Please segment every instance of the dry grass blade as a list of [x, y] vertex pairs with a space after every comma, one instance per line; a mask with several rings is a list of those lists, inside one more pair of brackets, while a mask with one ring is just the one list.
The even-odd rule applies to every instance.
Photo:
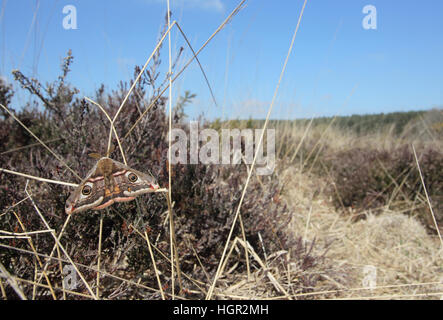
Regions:
[[78, 187], [78, 184], [65, 182], [43, 178], [38, 177], [10, 170], [6, 169], [0, 168], [0, 173], [4, 172], [7, 173], [16, 175], [31, 179], [39, 181], [46, 182], [50, 183], [63, 185], [73, 187]]
[[236, 238], [236, 242], [237, 241], [249, 251], [254, 258], [265, 272], [267, 276], [278, 292], [284, 294], [285, 298], [290, 299], [291, 299], [290, 295], [288, 293], [283, 287], [277, 280], [274, 276], [267, 268], [266, 264], [262, 261], [258, 255], [254, 250], [249, 243], [245, 243], [242, 239]]
[[[0, 217], [4, 215], [15, 207], [26, 201], [29, 198], [27, 197], [26, 197], [22, 199], [16, 203], [9, 207], [5, 209], [3, 213], [1, 215], [0, 213]], [[1, 168], [0, 171], [1, 173]]]
[[194, 247], [189, 239], [190, 238], [186, 238], [187, 244], [188, 242], [188, 247], [190, 247], [192, 249], [193, 253], [196, 258], [198, 262], [200, 267], [205, 275], [206, 278], [209, 284], [210, 281], [210, 278], [208, 273], [207, 273], [206, 269], [203, 265], [199, 256]]
[[218, 105], [216, 101], [216, 99], [211, 86], [204, 70], [204, 69], [199, 60], [197, 54], [194, 50], [190, 43], [185, 34], [181, 28], [178, 22], [176, 22], [176, 26], [182, 35], [186, 42], [188, 46], [191, 50], [193, 54], [193, 56], [197, 62], [202, 73], [204, 77], [209, 90], [213, 101], [215, 106], [218, 107]]
[[[246, 266], [248, 278], [249, 281], [251, 278], [251, 274], [249, 256], [248, 251], [246, 247], [244, 249], [246, 264]], [[244, 242], [246, 243], [246, 236], [243, 220], [241, 213], [239, 216], [239, 220], [242, 236]]]
[[[126, 157], [125, 156], [119, 137], [115, 128], [115, 127], [114, 123], [106, 111], [101, 105], [87, 97], [85, 97], [86, 100], [95, 105], [103, 112], [109, 121], [110, 123], [111, 128], [110, 129], [110, 136], [112, 136], [112, 132], [113, 132], [116, 138], [122, 157], [124, 164], [127, 165]], [[110, 146], [109, 147], [106, 156], [108, 156], [109, 158]]]
[[1, 273], [0, 276], [6, 279], [7, 281], [17, 294], [22, 300], [28, 300], [19, 286], [15, 278], [11, 276], [1, 262], [0, 263], [0, 269]]
[[443, 241], [442, 236], [440, 232], [440, 229], [437, 223], [434, 212], [432, 208], [430, 200], [426, 187], [423, 176], [421, 171], [416, 152], [414, 145], [412, 145], [413, 150], [415, 159], [416, 160], [417, 168], [418, 169], [421, 181], [426, 197], [427, 201], [432, 217], [437, 232], [440, 240], [441, 246], [442, 250], [443, 248]]
[[[51, 233], [51, 234], [54, 239], [56, 243], [56, 248], [60, 248], [63, 252], [77, 273], [94, 299], [97, 300], [96, 296], [80, 271], [70, 257], [67, 251], [66, 250], [59, 241], [55, 234], [56, 233]], [[28, 191], [25, 187], [25, 191], [32, 203], [38, 215], [46, 227], [47, 229], [51, 229], [45, 218], [43, 216], [38, 208], [35, 203], [32, 197]]]
[[[35, 258], [41, 268], [43, 268], [43, 264], [38, 255], [33, 242], [31, 238], [26, 239], [28, 240], [29, 245], [34, 253]], [[54, 292], [53, 287], [50, 281], [46, 272], [47, 271], [43, 271], [42, 273], [45, 278], [52, 296], [54, 300], [56, 300], [56, 296]], [[25, 227], [20, 218], [15, 211], [13, 212], [21, 228], [25, 233], [26, 231]], [[53, 229], [51, 233], [52, 235], [53, 233]], [[34, 294], [33, 292], [33, 296], [34, 298]]]
[[[11, 276], [12, 279], [16, 281], [32, 285], [36, 287], [40, 287], [42, 288], [49, 289], [49, 286], [44, 284], [39, 283], [34, 281], [29, 280], [20, 278], [15, 276]], [[86, 298], [93, 298], [90, 295], [73, 291], [72, 291], [68, 289], [55, 287], [54, 290], [58, 291], [62, 291], [64, 294], [65, 297], [66, 293], [76, 296]]]
[[[101, 260], [102, 242], [103, 222], [104, 216], [102, 212], [100, 218], [99, 231], [99, 235], [98, 252], [97, 256], [98, 256], [97, 265], [97, 269], [96, 288], [96, 294], [97, 298], [100, 298], [100, 264]], [[109, 210], [107, 207], [107, 211], [109, 214]]]
[[[167, 199], [169, 215], [170, 242], [171, 270], [171, 283], [172, 299], [174, 300], [175, 281], [174, 268], [174, 261], [176, 261], [178, 266], [179, 261], [175, 259], [177, 256], [177, 250], [175, 240], [175, 233], [173, 212], [170, 204], [172, 197], [172, 182], [171, 165], [171, 161], [172, 153], [171, 155], [172, 135], [171, 136], [172, 128], [172, 61], [172, 57], [171, 36], [169, 31], [168, 34], [168, 69], [169, 79], [168, 118], [168, 165], [168, 188]], [[169, 0], [167, 0], [167, 17], [168, 29], [171, 30], [170, 13], [170, 4]], [[181, 289], [181, 282], [180, 287]]]
[[81, 181], [81, 177], [72, 169], [68, 166], [64, 159], [63, 159], [58, 155], [40, 139], [25, 125], [6, 107], [4, 105], [0, 104], [1, 107], [18, 123], [30, 134], [42, 145], [59, 161]]
[[6, 300], [7, 300], [6, 290], [5, 290], [2, 279], [0, 276], [0, 290], [2, 294], [3, 299]]
[[[219, 26], [194, 55], [188, 61], [176, 75], [172, 78], [171, 83], [173, 83], [184, 71], [207, 45], [215, 36], [219, 32], [226, 26], [229, 22], [241, 9], [246, 0], [242, 0], [230, 14]], [[143, 113], [135, 122], [122, 139], [126, 139], [132, 131], [146, 114], [155, 104], [157, 101], [164, 93], [169, 88], [170, 84], [168, 84], [153, 100]], [[164, 38], [169, 31], [170, 33], [170, 27], [159, 42], [159, 44], [154, 51], [155, 52], [160, 44], [163, 42]], [[172, 28], [177, 22], [173, 20], [171, 27]], [[192, 48], [190, 49], [194, 52]]]
[[[172, 214], [173, 210], [172, 209], [170, 194], [169, 192], [165, 195], [168, 207], [168, 213], [170, 233], [170, 243], [171, 253], [170, 251], [171, 256], [170, 260], [171, 266], [171, 271], [172, 285], [174, 282], [174, 260], [176, 265], [177, 271], [177, 275], [179, 282], [180, 290], [182, 291], [181, 271], [180, 269], [177, 248], [175, 237], [175, 231], [174, 220]], [[174, 290], [172, 287], [172, 298], [174, 298]], [[169, 191], [171, 188], [168, 188]]]
[[303, 142], [305, 139], [314, 119], [313, 117], [312, 117], [306, 129], [305, 130], [303, 135], [292, 156], [290, 160], [290, 162], [293, 162], [299, 151], [301, 146], [302, 146]]
[[19, 236], [15, 235], [13, 236], [0, 236], [0, 239], [31, 239], [31, 237], [29, 236]]
[[[112, 274], [102, 270], [101, 272], [102, 276], [104, 276], [121, 281], [128, 284], [136, 287], [142, 289], [148, 290], [152, 292], [158, 292], [158, 290], [142, 284], [129, 280], [123, 278]], [[14, 250], [24, 253], [29, 254], [34, 254], [32, 251], [11, 246], [3, 244], [0, 244], [0, 246], [7, 249]], [[36, 253], [40, 256], [46, 259], [50, 260], [54, 260], [66, 263], [70, 263], [70, 260], [55, 257], [51, 257], [48, 255], [40, 253]], [[76, 265], [89, 270], [96, 272], [98, 271], [97, 268], [92, 267], [81, 263], [77, 263]], [[88, 298], [93, 296], [87, 295]], [[39, 284], [42, 286], [48, 286]], [[170, 295], [166, 293], [166, 295]]]
[[[131, 93], [134, 88], [138, 82], [141, 76], [144, 72], [149, 64], [154, 55], [161, 45], [165, 38], [169, 33], [175, 22], [171, 24], [173, 25], [169, 25], [168, 29], [162, 37], [156, 47], [153, 51], [151, 55], [146, 62], [134, 81], [116, 113], [113, 118], [111, 123], [113, 127], [115, 125], [114, 124], [117, 118], [125, 104]], [[108, 141], [108, 146], [107, 153], [109, 154], [111, 146], [112, 131], [110, 133]], [[139, 119], [143, 117], [143, 115], [142, 114]], [[136, 120], [136, 122], [134, 125], [138, 122]], [[149, 109], [148, 107], [146, 111]]]
[[43, 233], [54, 232], [54, 230], [52, 229], [50, 230], [44, 230], [32, 231], [19, 233], [15, 232], [10, 232], [2, 230], [0, 230], [0, 234], [1, 233], [13, 236], [26, 236]]
[[[195, 285], [200, 288], [201, 285], [203, 285], [203, 283], [196, 280], [191, 277], [185, 273], [181, 273], [181, 274]], [[151, 246], [160, 254], [162, 258], [166, 260], [167, 263], [171, 263], [171, 259], [167, 258], [169, 257], [154, 245]], [[128, 227], [129, 225], [139, 236], [145, 240], [147, 240], [146, 239], [143, 233], [135, 226], [131, 223], [128, 223]], [[120, 217], [124, 220], [125, 220], [125, 218], [119, 214]], [[169, 219], [167, 216], [167, 220]], [[171, 296], [173, 295], [168, 294]]]
[[[59, 251], [59, 249], [56, 242], [53, 247], [49, 256], [49, 258], [46, 263], [43, 269], [43, 271], [46, 271], [49, 266], [49, 264], [55, 252], [55, 250]], [[71, 216], [72, 215], [68, 215], [62, 227], [60, 232], [57, 237], [57, 238], [59, 242], [61, 238], [64, 233], [67, 226], [70, 220]], [[40, 282], [42, 278], [42, 276], [41, 275], [37, 282]], [[59, 259], [60, 257], [60, 255], [58, 251]]]
[[[294, 298], [297, 298], [313, 296], [318, 296], [328, 294], [334, 294], [346, 292], [361, 291], [372, 291], [382, 289], [395, 289], [407, 287], [416, 287], [433, 286], [438, 285], [443, 283], [441, 282], [428, 282], [424, 283], [413, 283], [405, 284], [389, 285], [370, 287], [365, 287], [347, 288], [335, 290], [328, 290], [312, 292], [302, 293], [291, 296]], [[362, 299], [375, 298], [378, 296], [360, 296], [356, 297], [352, 297], [352, 299]], [[403, 295], [397, 295], [400, 296], [413, 296], [413, 294], [405, 294]], [[436, 293], [430, 292], [424, 294], [432, 295]], [[351, 299], [349, 296], [342, 299]]]
[[[38, 146], [43, 146], [39, 143], [33, 143], [35, 144], [31, 144], [24, 146], [15, 148], [5, 151], [1, 153], [0, 154], [0, 155], [4, 155], [10, 153], [11, 153], [22, 150]], [[61, 138], [57, 138], [47, 141], [43, 142], [46, 144], [48, 144], [54, 142], [56, 142], [62, 140]]]
[[232, 236], [233, 231], [240, 212], [241, 207], [255, 164], [260, 147], [263, 142], [264, 135], [273, 107], [278, 91], [281, 82], [284, 74], [289, 57], [292, 51], [293, 45], [295, 41], [296, 35], [299, 28], [302, 16], [308, 0], [305, 0], [301, 11], [299, 17], [291, 42], [277, 85], [271, 102], [263, 128], [257, 148], [257, 150], [254, 155], [250, 170], [238, 205], [226, 243], [213, 281], [206, 297], [206, 299], [211, 299], [219, 274], [221, 266], [223, 263], [227, 248], [229, 242]]
[[149, 251], [154, 270], [158, 284], [162, 299], [163, 300], [165, 300], [165, 297], [161, 283], [158, 270], [157, 269], [156, 263], [152, 250], [149, 238], [147, 233], [145, 230], [145, 236]]
[[407, 298], [424, 297], [437, 296], [441, 296], [443, 295], [443, 291], [441, 292], [420, 293], [408, 294], [402, 294], [384, 295], [372, 296], [368, 297], [364, 296], [360, 296], [349, 298], [350, 297], [344, 298], [334, 298], [334, 300], [349, 300], [376, 299], [386, 300], [389, 299], [398, 299]]

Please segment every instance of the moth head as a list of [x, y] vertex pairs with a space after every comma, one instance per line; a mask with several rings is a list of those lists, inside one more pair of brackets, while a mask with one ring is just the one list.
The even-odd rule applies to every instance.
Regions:
[[69, 197], [66, 202], [65, 208], [66, 214], [71, 214], [75, 212], [79, 212], [84, 211], [88, 209], [93, 208], [103, 201], [103, 196], [98, 196], [97, 193], [96, 187], [93, 183], [89, 182], [85, 182], [85, 183], [79, 186]]

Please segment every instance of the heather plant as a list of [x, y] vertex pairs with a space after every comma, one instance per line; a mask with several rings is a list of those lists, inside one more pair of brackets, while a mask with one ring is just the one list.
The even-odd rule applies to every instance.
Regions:
[[[406, 213], [419, 216], [422, 222], [434, 230], [434, 223], [430, 220], [431, 214], [423, 192], [423, 188], [412, 149], [409, 145], [404, 145], [395, 149], [385, 150], [354, 148], [335, 154], [330, 161], [330, 171], [333, 177], [334, 183], [331, 193], [334, 197], [337, 206], [353, 207], [358, 213], [367, 210], [382, 210], [386, 206], [391, 209], [400, 210]], [[442, 207], [443, 173], [443, 153], [433, 148], [426, 147], [418, 150], [420, 166], [437, 220], [441, 222], [443, 217]]]
[[[299, 171], [328, 179], [330, 183], [328, 190], [336, 209], [350, 211], [357, 217], [365, 217], [368, 212], [382, 212], [387, 209], [400, 211], [413, 216], [418, 216], [421, 222], [431, 230], [435, 231], [435, 227], [420, 177], [412, 147], [413, 144], [416, 149], [426, 188], [438, 225], [442, 220], [442, 164], [441, 142], [438, 129], [443, 111], [435, 109], [427, 112], [412, 112], [362, 116], [358, 116], [289, 121], [276, 121], [272, 123], [276, 128], [279, 137], [276, 148], [278, 156], [286, 165], [295, 166]], [[371, 125], [377, 122], [377, 126]]]
[[[21, 122], [50, 146], [73, 170], [68, 170], [51, 154], [35, 141], [27, 131], [10, 117], [2, 119], [1, 151], [6, 153], [0, 157], [1, 167], [44, 178], [75, 182], [84, 177], [95, 162], [87, 154], [94, 153], [106, 154], [106, 138], [109, 132], [109, 123], [104, 114], [86, 99], [79, 97], [79, 90], [69, 83], [68, 78], [74, 59], [70, 51], [62, 63], [61, 75], [53, 82], [43, 86], [37, 79], [30, 79], [19, 71], [14, 71], [15, 80], [36, 99], [20, 111], [12, 111]], [[91, 266], [97, 265], [99, 225], [102, 217], [101, 268], [105, 279], [100, 283], [102, 296], [113, 298], [159, 298], [159, 294], [121, 281], [119, 277], [151, 287], [156, 287], [155, 275], [145, 239], [137, 233], [147, 231], [155, 246], [162, 254], [157, 254], [157, 267], [164, 276], [164, 282], [169, 283], [170, 264], [164, 255], [169, 252], [169, 230], [167, 226], [168, 205], [163, 194], [144, 195], [131, 202], [112, 206], [102, 213], [91, 211], [74, 214], [61, 239], [72, 258], [80, 267], [88, 283], [94, 283], [96, 272]], [[223, 249], [221, 245], [227, 238], [246, 178], [247, 168], [244, 164], [219, 166], [198, 164], [192, 165], [178, 164], [171, 166], [172, 190], [172, 203], [175, 221], [176, 241], [181, 272], [188, 276], [181, 279], [186, 288], [197, 289], [196, 283], [208, 282], [208, 276], [213, 277]], [[322, 264], [321, 253], [317, 256], [311, 243], [309, 251], [304, 243], [285, 232], [290, 216], [289, 210], [280, 198], [282, 185], [275, 174], [250, 182], [242, 207], [242, 221], [235, 226], [234, 234], [241, 237], [242, 233], [261, 258], [275, 251], [298, 249], [292, 254], [293, 259], [305, 259], [299, 266], [301, 274], [306, 274], [306, 279], [300, 278], [299, 293], [310, 288], [322, 277], [312, 277], [308, 271]], [[157, 55], [149, 72], [145, 72], [124, 106], [124, 111], [114, 125], [121, 136], [129, 166], [153, 174], [161, 187], [168, 188], [167, 144], [168, 124], [165, 98], [160, 98], [128, 136], [127, 131], [156, 97], [147, 95], [147, 89], [150, 85], [152, 93], [161, 91], [155, 84], [158, 79], [155, 69], [160, 60]], [[71, 189], [65, 186], [27, 180], [22, 177], [1, 173], [0, 206], [2, 210], [0, 230], [12, 230], [16, 232], [44, 228], [35, 206], [44, 214], [50, 227], [60, 231], [66, 218], [64, 206]], [[10, 272], [28, 280], [34, 277], [33, 255], [29, 253], [29, 243], [19, 239], [10, 239], [0, 252], [0, 260]], [[102, 85], [92, 98], [103, 106], [110, 116], [116, 113], [134, 80], [128, 83], [121, 82], [118, 88], [107, 94]], [[173, 126], [189, 132], [184, 107], [192, 102], [195, 94], [187, 93], [177, 101], [173, 114]], [[32, 240], [40, 252], [50, 252], [54, 244], [51, 234], [43, 234]], [[49, 263], [49, 281], [59, 284], [61, 276], [57, 260]], [[236, 266], [238, 273], [246, 270], [245, 255], [240, 255], [234, 260], [230, 260], [227, 267]], [[116, 149], [109, 156], [122, 162], [114, 137], [112, 143]], [[47, 298], [48, 290], [39, 289], [36, 298]], [[210, 127], [210, 122], [201, 120], [200, 128]], [[25, 190], [30, 193], [33, 201], [22, 201], [26, 196]], [[134, 68], [134, 79], [140, 71], [139, 67]], [[33, 286], [28, 286], [24, 292], [29, 295]], [[9, 287], [7, 296], [16, 296]], [[202, 298], [202, 292], [189, 297]]]

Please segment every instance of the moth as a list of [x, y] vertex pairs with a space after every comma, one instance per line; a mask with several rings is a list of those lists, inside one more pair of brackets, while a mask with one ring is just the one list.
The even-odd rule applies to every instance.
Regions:
[[154, 178], [149, 175], [133, 169], [123, 164], [108, 157], [101, 157], [92, 169], [88, 173], [86, 177], [72, 193], [66, 201], [65, 212], [69, 214], [81, 212], [89, 209], [96, 210], [100, 210], [110, 206], [116, 202], [125, 202], [134, 200], [137, 196], [147, 193], [155, 192], [159, 187]]

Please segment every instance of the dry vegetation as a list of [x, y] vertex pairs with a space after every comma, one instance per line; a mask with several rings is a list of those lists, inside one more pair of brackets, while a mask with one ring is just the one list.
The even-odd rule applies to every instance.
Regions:
[[[212, 297], [216, 299], [326, 299], [349, 298], [439, 299], [443, 294], [442, 241], [436, 226], [443, 227], [443, 149], [442, 110], [432, 110], [401, 121], [401, 131], [394, 120], [374, 131], [358, 129], [335, 120], [270, 122], [278, 132], [277, 146], [278, 166], [271, 176], [251, 177], [221, 272]], [[67, 218], [64, 212], [65, 202], [72, 188], [29, 179], [0, 171], [0, 286], [2, 299], [91, 299], [93, 294], [102, 299], [152, 299], [171, 298], [173, 280], [171, 276], [169, 212], [173, 211], [178, 258], [181, 274], [174, 277], [175, 299], [205, 299], [215, 276], [249, 170], [246, 165], [173, 165], [169, 173], [167, 160], [168, 130], [167, 98], [155, 99], [167, 81], [158, 79], [159, 55], [155, 55], [151, 66], [141, 77], [115, 125], [123, 143], [129, 165], [142, 171], [151, 171], [162, 187], [167, 188], [170, 173], [172, 180], [170, 211], [164, 194], [145, 195], [132, 202], [114, 205], [103, 213], [89, 211]], [[109, 122], [102, 112], [80, 96], [78, 90], [66, 81], [74, 59], [70, 52], [62, 64], [60, 78], [45, 86], [18, 71], [14, 72], [15, 80], [36, 99], [19, 110], [14, 110], [10, 104], [13, 91], [4, 83], [0, 82], [0, 103], [9, 108], [11, 114], [4, 109], [0, 120], [0, 168], [44, 178], [68, 182], [80, 182], [76, 176], [83, 177], [94, 163], [87, 155], [91, 152], [105, 153]], [[111, 115], [115, 114], [133, 82], [123, 84], [112, 93], [100, 88], [93, 98]], [[183, 108], [195, 97], [188, 93], [174, 107], [173, 126], [189, 131]], [[72, 265], [73, 260], [83, 278], [73, 290], [64, 287], [62, 267]], [[261, 127], [262, 121], [202, 122], [201, 127]], [[37, 143], [24, 126], [49, 145], [53, 154]], [[375, 287], [368, 283], [368, 271], [376, 270]], [[126, 136], [137, 119], [147, 109], [147, 116]], [[122, 161], [117, 147], [110, 157]], [[58, 247], [53, 237], [62, 234]], [[423, 176], [424, 186], [417, 167], [417, 159]], [[56, 153], [72, 170], [55, 158]], [[151, 258], [150, 245], [155, 257], [155, 266]], [[142, 68], [135, 67], [134, 79]]]
[[[100, 256], [100, 297], [114, 299], [144, 298], [151, 299], [161, 298], [144, 231], [148, 231], [156, 254], [157, 268], [164, 290], [170, 295], [171, 280], [169, 254], [168, 206], [162, 194], [144, 196], [136, 201], [111, 207], [104, 216], [101, 245], [99, 241], [101, 215], [93, 212], [73, 216], [68, 224], [64, 210], [64, 204], [71, 190], [65, 186], [29, 181], [23, 177], [2, 172], [0, 201], [2, 208], [1, 224], [2, 238], [1, 262], [11, 277], [6, 280], [18, 282], [24, 295], [31, 298], [81, 298], [96, 290], [96, 277]], [[64, 181], [76, 181], [76, 172], [82, 178], [93, 164], [87, 155], [91, 152], [106, 153], [103, 138], [108, 134], [109, 126], [103, 113], [85, 100], [77, 97], [78, 91], [65, 81], [73, 59], [70, 52], [62, 65], [62, 74], [55, 82], [44, 87], [36, 80], [30, 80], [18, 71], [14, 74], [21, 85], [38, 98], [38, 102], [10, 114], [5, 110], [1, 133], [2, 147], [1, 167], [43, 178]], [[295, 294], [309, 292], [315, 288], [334, 289], [336, 284], [320, 284], [323, 274], [335, 273], [335, 269], [319, 272], [319, 267], [327, 264], [324, 257], [327, 247], [305, 242], [285, 231], [292, 214], [280, 196], [283, 185], [276, 174], [251, 181], [242, 205], [241, 220], [234, 229], [234, 244], [214, 295], [218, 298], [234, 298], [236, 294], [223, 291], [242, 281], [244, 275], [248, 276], [247, 286], [251, 286], [262, 273], [259, 289], [267, 296]], [[214, 276], [244, 185], [246, 174], [246, 166], [199, 165], [172, 165], [172, 201], [175, 223], [177, 248], [184, 291], [179, 293], [182, 298], [204, 298]], [[167, 118], [165, 110], [166, 100], [161, 98], [124, 142], [127, 157], [131, 166], [152, 172], [162, 187], [168, 187], [167, 156]], [[77, 289], [78, 294], [63, 289], [62, 269], [69, 262], [58, 250], [56, 259], [50, 260], [46, 271], [45, 261], [55, 245], [50, 229], [62, 234], [60, 242], [84, 278]], [[152, 98], [146, 96], [140, 84], [125, 105], [125, 113], [114, 125], [123, 138], [130, 126], [151, 104]], [[104, 106], [108, 114], [115, 114], [130, 85], [122, 84], [120, 89], [108, 94], [101, 88], [93, 99]], [[174, 109], [174, 126], [189, 130], [184, 119], [183, 107], [193, 96], [189, 95], [180, 100]], [[276, 268], [276, 272], [290, 264], [291, 268], [288, 281], [281, 285], [266, 268]], [[18, 298], [16, 289], [2, 278], [3, 298]], [[33, 138], [24, 126], [44, 141], [50, 142], [51, 154], [40, 145], [33, 144]], [[143, 75], [140, 83], [151, 85], [156, 61], [153, 67]], [[250, 251], [247, 262], [244, 258], [244, 238]], [[72, 172], [60, 163], [53, 154], [72, 168]], [[7, 105], [12, 91], [5, 90], [8, 96], [2, 104]], [[111, 156], [121, 161], [117, 148]], [[37, 230], [46, 232], [37, 234], [27, 233]], [[135, 67], [135, 75], [141, 68]]]
[[[395, 121], [375, 131], [363, 131], [337, 123], [332, 118], [315, 121], [276, 121], [271, 124], [278, 132], [277, 149], [280, 160], [278, 178], [283, 182], [282, 197], [292, 213], [285, 232], [294, 238], [301, 237], [305, 242], [328, 248], [317, 271], [322, 274], [322, 283], [334, 283], [337, 289], [325, 290], [318, 287], [311, 292], [294, 295], [298, 298], [320, 299], [327, 298], [363, 299], [370, 298], [403, 299], [440, 299], [442, 291], [443, 269], [442, 241], [436, 229], [436, 222], [442, 234], [443, 218], [442, 204], [443, 188], [443, 169], [442, 136], [443, 110], [432, 110], [427, 112], [397, 115], [397, 117], [412, 117], [397, 132]], [[261, 127], [262, 121], [230, 121], [231, 127]], [[429, 204], [424, 192], [412, 146], [414, 146], [430, 200]], [[369, 289], [366, 280], [374, 266], [376, 274], [375, 288]], [[278, 272], [283, 284], [286, 280], [290, 264]], [[380, 115], [371, 121], [383, 120], [384, 116]], [[369, 120], [362, 116], [361, 122]]]

